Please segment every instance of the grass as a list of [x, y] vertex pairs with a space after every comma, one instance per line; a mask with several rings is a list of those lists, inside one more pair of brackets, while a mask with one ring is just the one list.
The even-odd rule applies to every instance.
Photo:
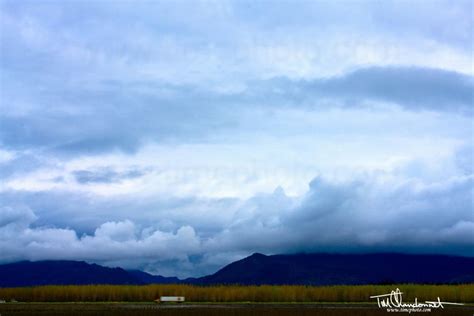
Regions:
[[149, 302], [161, 296], [185, 296], [187, 302], [338, 302], [363, 302], [374, 301], [368, 298], [372, 295], [388, 293], [398, 287], [404, 294], [404, 301], [413, 301], [416, 296], [420, 300], [433, 300], [439, 296], [444, 301], [468, 303], [474, 303], [474, 284], [456, 285], [425, 285], [403, 284], [401, 285], [372, 285], [350, 286], [271, 286], [267, 285], [259, 286], [203, 286], [181, 285], [146, 285], [142, 286], [124, 285], [96, 285], [74, 286], [49, 286], [10, 288], [0, 288], [0, 298], [9, 301], [13, 299], [22, 302]]

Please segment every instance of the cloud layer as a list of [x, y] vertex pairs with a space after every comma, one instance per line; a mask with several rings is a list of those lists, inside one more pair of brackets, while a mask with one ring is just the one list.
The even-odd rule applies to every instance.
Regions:
[[[93, 232], [81, 234], [71, 228], [66, 229], [34, 225], [37, 217], [29, 207], [2, 207], [1, 212], [2, 260], [76, 259], [93, 261], [111, 265], [150, 267], [155, 271], [170, 272], [170, 264], [182, 268], [173, 270], [181, 276], [212, 272], [218, 265], [244, 254], [256, 251], [271, 253], [312, 252], [317, 251], [348, 252], [400, 251], [405, 252], [474, 255], [474, 215], [472, 211], [473, 177], [469, 175], [452, 178], [442, 182], [424, 183], [415, 180], [403, 183], [378, 177], [364, 177], [350, 182], [334, 183], [321, 178], [314, 179], [309, 185], [309, 190], [303, 197], [289, 198], [281, 188], [270, 194], [260, 195], [238, 203], [234, 201], [207, 201], [208, 207], [217, 211], [230, 211], [222, 207], [227, 205], [234, 209], [231, 217], [215, 222], [212, 218], [202, 219], [200, 223], [166, 228], [162, 219], [179, 222], [179, 215], [162, 212], [152, 222], [156, 226], [138, 218], [139, 225], [127, 219], [102, 223]], [[179, 212], [185, 209], [182, 202]]]
[[343, 3], [296, 1], [286, 2], [210, 1], [193, 3], [161, 1], [68, 3], [4, 0], [0, 2], [0, 263], [26, 259], [74, 259], [141, 269], [166, 275], [195, 276], [207, 273], [253, 252], [282, 253], [305, 251], [358, 252], [387, 251], [443, 253], [473, 256], [473, 144], [472, 1], [372, 2]]

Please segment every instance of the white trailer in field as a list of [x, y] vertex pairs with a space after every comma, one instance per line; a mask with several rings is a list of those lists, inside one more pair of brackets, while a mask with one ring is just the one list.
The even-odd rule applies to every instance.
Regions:
[[181, 303], [185, 301], [185, 297], [183, 296], [161, 296], [160, 298], [155, 300], [156, 303], [161, 303], [170, 302]]

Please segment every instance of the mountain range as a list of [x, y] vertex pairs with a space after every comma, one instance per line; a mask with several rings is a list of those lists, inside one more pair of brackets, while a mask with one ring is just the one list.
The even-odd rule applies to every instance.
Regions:
[[456, 256], [383, 253], [373, 254], [329, 254], [325, 253], [309, 254], [265, 255], [256, 253], [241, 260], [233, 262], [213, 274], [198, 278], [181, 279], [150, 274], [139, 270], [127, 270], [120, 268], [111, 268], [79, 261], [25, 261], [0, 265], [0, 287], [10, 287], [48, 285], [120, 284], [194, 284], [198, 285], [229, 284], [255, 285], [268, 284], [337, 285], [411, 283], [437, 284], [474, 283], [474, 258]]

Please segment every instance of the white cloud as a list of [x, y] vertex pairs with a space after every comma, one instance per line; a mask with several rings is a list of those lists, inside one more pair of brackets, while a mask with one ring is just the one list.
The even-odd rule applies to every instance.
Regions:
[[98, 227], [93, 235], [97, 238], [101, 238], [108, 239], [121, 242], [135, 239], [135, 231], [136, 229], [134, 224], [131, 221], [127, 220], [122, 222], [109, 222], [102, 224], [99, 228]]
[[[36, 218], [31, 211], [26, 212], [23, 208], [1, 208], [2, 221], [0, 225], [0, 235], [2, 239], [0, 243], [2, 250], [0, 261], [62, 259], [83, 260], [113, 265], [121, 262], [132, 261], [132, 267], [148, 262], [165, 262], [171, 260], [186, 260], [190, 256], [200, 251], [200, 241], [193, 228], [189, 226], [184, 226], [178, 229], [175, 233], [156, 230], [149, 230], [145, 236], [138, 237], [135, 233], [139, 231], [135, 224], [128, 220], [120, 222], [107, 222], [98, 227], [93, 235], [85, 235], [78, 237], [76, 232], [71, 229], [39, 227], [30, 227]], [[183, 272], [173, 271], [179, 274]]]

